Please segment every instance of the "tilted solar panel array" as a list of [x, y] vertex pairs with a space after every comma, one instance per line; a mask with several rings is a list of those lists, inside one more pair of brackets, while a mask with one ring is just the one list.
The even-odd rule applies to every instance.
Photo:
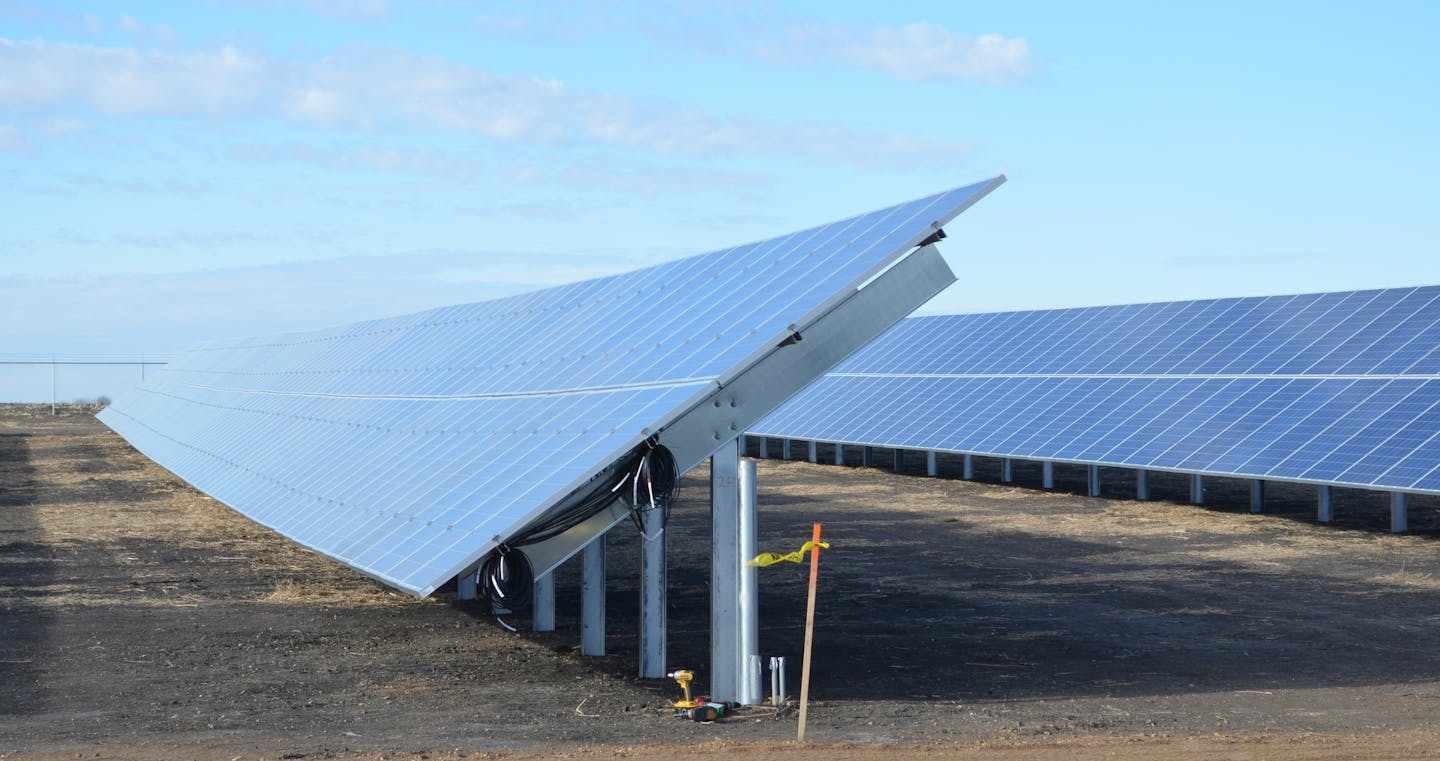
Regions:
[[1419, 492], [1440, 492], [1440, 287], [1428, 287], [906, 319], [751, 428], [754, 435], [1269, 479], [1289, 480]]
[[402, 589], [426, 595], [630, 451], [789, 332], [864, 283], [1004, 180], [998, 178], [801, 232], [618, 275], [516, 296], [311, 332], [215, 343], [190, 352], [105, 409], [100, 418], [149, 457], [236, 510], [298, 542]]

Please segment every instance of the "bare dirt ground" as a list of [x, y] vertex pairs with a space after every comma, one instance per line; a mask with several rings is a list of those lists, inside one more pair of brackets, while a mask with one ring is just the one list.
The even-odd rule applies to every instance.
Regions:
[[[556, 633], [508, 633], [449, 591], [423, 601], [398, 594], [268, 532], [189, 488], [86, 415], [11, 408], [0, 413], [0, 759], [462, 758], [708, 758], [758, 752], [794, 761], [915, 758], [1006, 759], [1419, 759], [1440, 756], [1440, 550], [1434, 500], [1411, 500], [1411, 535], [1389, 535], [1381, 496], [1337, 493], [1337, 527], [1314, 525], [1311, 489], [1275, 486], [1264, 516], [1248, 514], [1243, 483], [1211, 483], [1205, 508], [1164, 501], [1184, 497], [1183, 479], [1155, 477], [1156, 502], [1083, 498], [1083, 469], [1057, 469], [1058, 491], [1001, 485], [988, 462], [976, 482], [898, 475], [882, 470], [765, 461], [760, 464], [762, 550], [794, 550], [819, 520], [834, 548], [823, 555], [809, 736], [815, 743], [794, 745], [794, 714], [757, 709], [712, 725], [673, 719], [667, 707], [678, 693], [673, 683], [635, 679], [636, 558], [634, 538], [624, 526], [610, 540], [607, 657], [578, 655], [578, 569], [560, 569]], [[708, 544], [705, 473], [687, 477], [671, 526], [670, 661], [706, 677]], [[789, 656], [791, 693], [798, 690], [806, 569], [785, 564], [761, 572], [762, 653]], [[1129, 494], [1131, 474], [1106, 471], [1106, 494]], [[1020, 484], [1040, 480], [1024, 466], [1015, 470]]]

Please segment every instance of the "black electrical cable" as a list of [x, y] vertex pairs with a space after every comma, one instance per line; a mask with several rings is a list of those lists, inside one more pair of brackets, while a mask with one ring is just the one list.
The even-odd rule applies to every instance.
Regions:
[[498, 622], [511, 631], [516, 631], [515, 627], [504, 620], [501, 616], [524, 609], [530, 605], [534, 580], [532, 567], [527, 556], [522, 552], [502, 544], [483, 560], [477, 572], [477, 584], [480, 596], [488, 602]]
[[562, 534], [589, 519], [613, 503], [615, 499], [615, 484], [608, 482], [600, 482], [588, 494], [569, 510], [533, 527], [510, 542], [513, 547], [521, 547], [541, 542]]
[[643, 533], [643, 513], [652, 509], [662, 509], [667, 523], [670, 506], [678, 489], [678, 466], [672, 453], [665, 447], [652, 440], [643, 445], [644, 449], [633, 455], [619, 471], [622, 477], [617, 481], [599, 481], [585, 497], [564, 513], [556, 516], [511, 539], [510, 546], [517, 548], [539, 543], [564, 533], [609, 507], [617, 497], [629, 504], [632, 519]]
[[679, 477], [678, 466], [672, 453], [665, 446], [656, 444], [642, 455], [633, 472], [631, 483], [630, 515], [640, 534], [645, 535], [645, 513], [655, 510], [661, 511], [661, 530], [668, 524], [670, 509], [678, 489]]
[[501, 616], [529, 607], [535, 575], [528, 558], [520, 548], [553, 538], [577, 526], [610, 506], [618, 499], [628, 503], [631, 519], [644, 536], [645, 514], [653, 509], [662, 511], [661, 529], [668, 523], [670, 507], [678, 490], [679, 475], [678, 466], [672, 453], [652, 438], [639, 448], [619, 471], [621, 478], [611, 481], [598, 479], [589, 492], [568, 510], [501, 544], [482, 561], [477, 571], [477, 584], [480, 596], [489, 602], [498, 622], [511, 631], [517, 630]]

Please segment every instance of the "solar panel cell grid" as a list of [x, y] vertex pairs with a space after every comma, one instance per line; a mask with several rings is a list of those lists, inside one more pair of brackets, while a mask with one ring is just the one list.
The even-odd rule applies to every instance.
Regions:
[[1431, 287], [918, 318], [907, 319], [751, 429], [756, 435], [1104, 464], [1440, 493], [1440, 297], [1440, 287]]
[[407, 591], [426, 595], [508, 534], [517, 531], [687, 409], [687, 404], [746, 368], [787, 335], [787, 326], [812, 320], [949, 220], [999, 184], [998, 178], [800, 232], [618, 275], [505, 298], [307, 332], [216, 342], [194, 350], [112, 404], [101, 417], [137, 448], [209, 494], [289, 537]]

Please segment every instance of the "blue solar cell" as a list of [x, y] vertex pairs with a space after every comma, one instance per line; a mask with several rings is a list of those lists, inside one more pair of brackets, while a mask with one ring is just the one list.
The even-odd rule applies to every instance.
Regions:
[[[1431, 287], [916, 318], [907, 319], [836, 369], [849, 374], [843, 386], [816, 383], [751, 430], [764, 435], [1198, 472], [1440, 492], [1440, 308], [1440, 287]], [[884, 394], [905, 400], [904, 405], [878, 404], [865, 378], [888, 375]], [[812, 390], [825, 387], [823, 402]]]

